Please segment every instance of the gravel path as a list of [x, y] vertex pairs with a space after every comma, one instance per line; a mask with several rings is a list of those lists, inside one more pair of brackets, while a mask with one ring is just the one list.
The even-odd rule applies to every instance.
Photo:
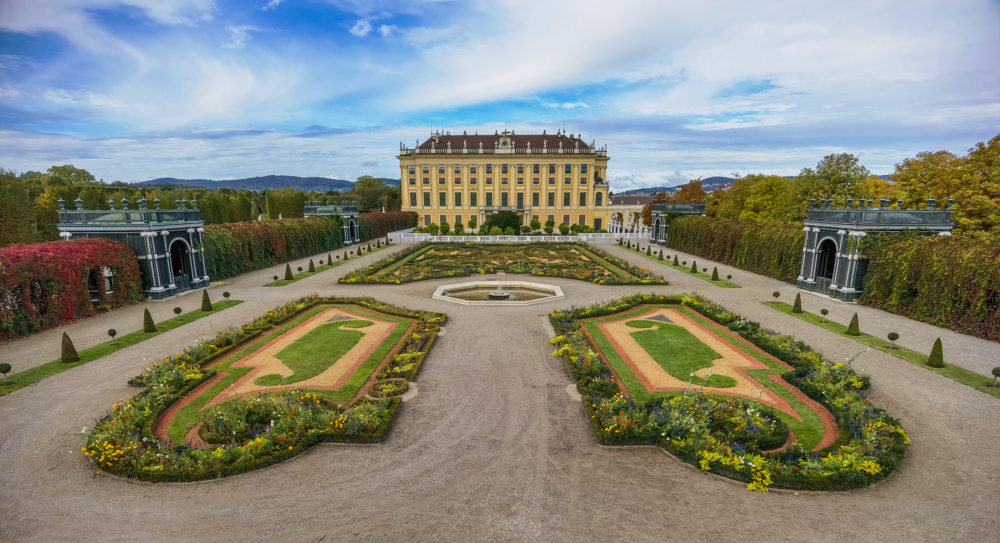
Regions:
[[[553, 358], [542, 316], [555, 307], [578, 305], [636, 290], [561, 279], [545, 280], [564, 289], [567, 299], [528, 307], [465, 307], [431, 299], [432, 291], [448, 279], [397, 286], [336, 285], [341, 267], [282, 288], [260, 288], [271, 270], [241, 276], [225, 288], [246, 303], [0, 398], [0, 541], [599, 541], [660, 541], [666, 539], [729, 541], [995, 541], [1000, 507], [1000, 400], [875, 350], [860, 356], [854, 366], [873, 376], [872, 402], [888, 408], [909, 429], [913, 442], [900, 469], [882, 484], [849, 493], [751, 493], [743, 485], [700, 472], [653, 447], [612, 448], [596, 445], [579, 401], [566, 392], [571, 381], [562, 361]], [[89, 426], [114, 403], [137, 392], [124, 381], [146, 365], [143, 356], [173, 350], [221, 326], [240, 324], [271, 306], [312, 291], [327, 294], [368, 294], [395, 304], [447, 312], [450, 318], [418, 378], [419, 394], [405, 403], [386, 442], [378, 445], [322, 445], [289, 462], [238, 477], [194, 484], [140, 484], [97, 474], [82, 453], [81, 427]], [[861, 350], [857, 343], [760, 305], [779, 283], [736, 270], [733, 275], [743, 289], [723, 289], [633, 254], [630, 259], [665, 274], [672, 285], [641, 290], [678, 293], [695, 289], [768, 326], [797, 335], [830, 357], [845, 357]], [[904, 345], [921, 350], [941, 334], [949, 360], [974, 366], [976, 351], [996, 357], [1000, 346], [974, 340], [858, 306], [863, 329], [897, 326]], [[816, 298], [829, 306], [832, 318], [845, 323], [853, 310]]]

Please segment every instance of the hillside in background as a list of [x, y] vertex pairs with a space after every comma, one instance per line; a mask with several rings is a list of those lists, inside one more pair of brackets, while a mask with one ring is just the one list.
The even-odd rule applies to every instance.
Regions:
[[[618, 195], [654, 195], [661, 192], [672, 194], [677, 192], [685, 183], [672, 186], [662, 186], [641, 188], [624, 191], [611, 191]], [[702, 179], [702, 189], [707, 192], [711, 192], [720, 188], [724, 188], [733, 182], [736, 179], [720, 176], [715, 176]]]
[[[345, 192], [351, 190], [354, 186], [354, 182], [343, 180], [320, 177], [304, 177], [280, 175], [270, 175], [258, 177], [230, 180], [223, 180], [160, 178], [133, 184], [139, 186], [164, 186], [169, 185], [174, 188], [195, 187], [216, 190], [224, 187], [232, 189], [242, 189], [256, 191], [289, 188], [306, 192], [314, 191], [319, 192], [334, 191]], [[391, 186], [399, 186], [399, 179], [381, 178], [385, 184]]]

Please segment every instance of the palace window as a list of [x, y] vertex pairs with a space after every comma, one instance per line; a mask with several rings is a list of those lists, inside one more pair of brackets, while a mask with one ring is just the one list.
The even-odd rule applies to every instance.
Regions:
[[586, 164], [582, 164], [581, 167], [581, 174], [585, 174], [588, 173], [587, 166]]
[[534, 177], [533, 180], [533, 184], [536, 185], [540, 184], [540, 180], [538, 177]]
[[484, 196], [486, 197], [485, 201], [487, 207], [492, 207], [493, 205], [493, 193], [489, 192]]
[[535, 207], [539, 206], [540, 194], [541, 193], [535, 192], [532, 195], [532, 206]]
[[447, 205], [446, 200], [446, 193], [444, 192], [440, 192], [439, 195], [439, 206], [444, 207], [448, 206]]
[[524, 206], [524, 193], [520, 192], [518, 192], [516, 196], [517, 203], [517, 207], [519, 208], [523, 208]]
[[439, 177], [439, 184], [445, 184], [446, 182], [446, 178], [442, 177]]
[[462, 215], [455, 215], [455, 225], [461, 225], [462, 223]]
[[493, 180], [491, 177], [487, 177], [486, 179], [485, 177], [486, 183], [487, 185], [491, 185], [493, 184]]
[[430, 184], [429, 177], [423, 177], [422, 181], [424, 185], [428, 185]]
[[462, 181], [461, 177], [455, 177], [454, 179], [454, 183], [457, 184], [461, 184], [462, 182]]
[[557, 180], [553, 177], [549, 177], [551, 178], [548, 178], [548, 184], [551, 185], [555, 185], [556, 181]]
[[493, 172], [493, 165], [491, 164], [487, 164], [486, 167], [486, 173], [488, 174], [492, 174]]
[[470, 206], [476, 207], [478, 205], [477, 202], [477, 198], [478, 194], [474, 192], [470, 194]]
[[507, 174], [509, 170], [509, 166], [507, 164], [503, 164], [501, 167], [501, 173], [503, 174]]
[[555, 174], [556, 172], [556, 165], [552, 164], [550, 164], [549, 167], [549, 174]]
[[549, 192], [548, 195], [548, 201], [547, 205], [550, 207], [554, 207], [555, 205], [555, 196], [556, 196], [555, 192]]
[[517, 167], [517, 173], [519, 174], [523, 174], [524, 172], [524, 165], [522, 164], [518, 164]]
[[459, 208], [462, 204], [462, 193], [460, 192], [455, 192], [454, 199], [454, 206]]
[[505, 192], [501, 193], [501, 206], [506, 208], [509, 204], [509, 193]]
[[477, 165], [470, 165], [470, 173], [472, 174], [476, 174], [477, 172]]
[[411, 207], [416, 207], [417, 205], [417, 193], [413, 192], [411, 192], [409, 196], [410, 206]]
[[570, 184], [572, 181], [571, 177], [565, 177], [564, 179], [564, 183], [566, 184]]
[[455, 166], [454, 164], [454, 173], [457, 174], [461, 174], [461, 165], [456, 164]]
[[583, 192], [582, 191], [579, 195], [579, 206], [582, 207], [586, 207], [587, 203], [587, 194]]
[[580, 216], [579, 214], [579, 225], [584, 226], [586, 225], [586, 215], [581, 214]]
[[447, 219], [446, 215], [440, 215], [439, 217], [441, 225], [446, 224], [447, 220]]
[[408, 168], [408, 173], [412, 175], [414, 175], [416, 172], [416, 166], [414, 165], [409, 165]]
[[565, 164], [564, 173], [567, 174], [571, 174], [572, 172], [572, 165], [570, 164]]
[[603, 193], [599, 192], [595, 194], [595, 203], [594, 205], [599, 207], [603, 205]]
[[441, 164], [442, 165], [438, 165], [438, 173], [440, 174], [444, 174], [445, 172], [445, 165]]
[[414, 178], [409, 178], [409, 184], [411, 185], [415, 185], [416, 183], [416, 179]]
[[429, 173], [429, 165], [427, 164], [423, 164], [422, 167], [422, 173], [427, 174]]
[[548, 215], [547, 217], [547, 221], [553, 221], [554, 224], [554, 215]]
[[507, 185], [508, 183], [508, 178], [506, 177], [502, 177], [501, 180], [501, 184], [503, 185]]
[[517, 180], [517, 184], [519, 185], [523, 185], [524, 183], [524, 178], [522, 177], [518, 177]]
[[566, 224], [569, 225], [570, 217], [570, 215], [563, 215], [563, 216], [562, 224]]
[[580, 182], [581, 185], [583, 185], [587, 184], [587, 177], [581, 177]]
[[476, 185], [477, 183], [477, 178], [473, 177], [471, 177], [470, 180], [470, 185]]
[[430, 207], [431, 205], [431, 196], [430, 192], [424, 192], [423, 195], [423, 206], [426, 207]]
[[431, 222], [431, 215], [424, 215], [424, 225], [429, 225]]
[[571, 193], [569, 192], [564, 192], [563, 206], [565, 207], [569, 207], [570, 205]]
[[532, 173], [535, 174], [539, 174], [540, 172], [540, 165], [538, 164], [534, 164]]

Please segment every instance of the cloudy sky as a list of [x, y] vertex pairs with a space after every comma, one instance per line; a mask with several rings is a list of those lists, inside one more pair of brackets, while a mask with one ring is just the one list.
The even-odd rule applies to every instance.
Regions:
[[616, 189], [680, 183], [699, 176], [757, 173], [793, 174], [833, 152], [852, 152], [874, 173], [891, 173], [894, 164], [920, 151], [948, 150], [959, 153], [1000, 133], [1000, 0], [822, 2], [507, 0], [0, 0], [0, 166], [20, 172], [70, 163], [106, 180], [136, 181], [162, 177], [225, 179], [272, 174], [353, 178], [366, 174], [398, 178], [395, 156], [401, 141], [411, 146], [434, 130], [492, 132], [507, 127], [523, 133], [564, 128], [610, 149], [609, 178]]

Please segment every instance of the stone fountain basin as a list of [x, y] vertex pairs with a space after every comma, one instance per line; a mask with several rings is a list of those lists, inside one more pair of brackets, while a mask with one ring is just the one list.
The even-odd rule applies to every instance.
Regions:
[[[537, 304], [565, 298], [563, 291], [558, 286], [522, 281], [474, 281], [463, 283], [444, 285], [437, 288], [432, 298], [462, 305], [479, 306], [520, 306]], [[529, 300], [464, 300], [453, 296], [461, 293], [488, 289], [495, 290], [499, 286], [506, 292], [515, 294], [519, 291], [529, 291], [533, 294], [542, 296]]]

